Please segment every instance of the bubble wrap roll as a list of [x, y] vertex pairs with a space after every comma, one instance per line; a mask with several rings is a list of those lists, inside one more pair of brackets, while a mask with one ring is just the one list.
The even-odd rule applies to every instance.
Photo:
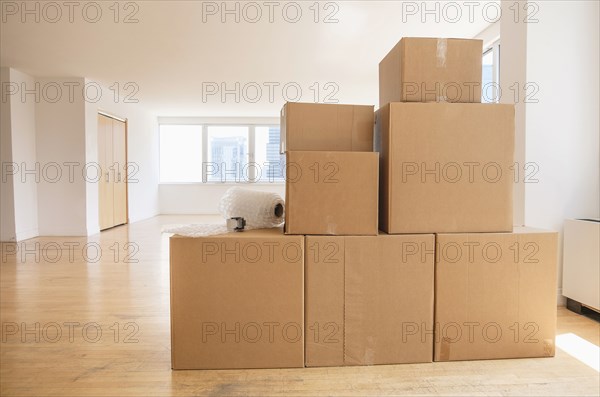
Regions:
[[[246, 221], [246, 229], [254, 229], [278, 227], [284, 222], [284, 201], [278, 194], [265, 192], [258, 192], [253, 190], [236, 187], [231, 187], [221, 199], [219, 205], [219, 211], [225, 220], [234, 217], [243, 217]], [[163, 233], [172, 233], [189, 237], [201, 237], [221, 234], [229, 232], [225, 224], [190, 224], [188, 225], [170, 225], [163, 228]]]
[[236, 217], [243, 217], [246, 221], [246, 228], [250, 229], [278, 227], [284, 222], [284, 201], [277, 193], [262, 192], [236, 187], [231, 187], [221, 199], [219, 206], [219, 210], [225, 219]]

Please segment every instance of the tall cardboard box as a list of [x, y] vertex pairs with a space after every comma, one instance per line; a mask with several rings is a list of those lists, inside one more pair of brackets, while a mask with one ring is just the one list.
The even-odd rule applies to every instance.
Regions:
[[303, 103], [287, 102], [281, 111], [280, 137], [281, 153], [288, 151], [373, 151], [374, 106], [360, 105]]
[[286, 155], [286, 189], [285, 232], [289, 234], [354, 235], [376, 235], [378, 230], [377, 226], [378, 210], [378, 154], [371, 152], [342, 152], [288, 151]]
[[432, 362], [433, 349], [434, 235], [387, 235], [383, 234], [378, 236], [306, 236], [305, 275], [306, 367]]
[[482, 62], [483, 44], [482, 40], [427, 38], [402, 38], [398, 44], [393, 48], [379, 64], [379, 107], [391, 102], [437, 102], [441, 101], [474, 103], [481, 102], [482, 82]]
[[527, 228], [516, 228], [514, 233], [488, 233], [440, 234], [436, 235], [435, 306], [436, 338], [435, 343], [435, 361], [442, 361], [555, 356], [555, 346], [557, 291], [556, 277], [557, 261], [557, 233]]
[[378, 110], [376, 117], [376, 130], [375, 145], [380, 154], [380, 228], [388, 233], [483, 232], [503, 232], [512, 230], [512, 199], [514, 170], [514, 105], [492, 104], [404, 103], [391, 103]]
[[198, 238], [174, 236], [170, 239], [171, 315], [171, 356], [173, 369], [277, 368], [284, 367], [303, 367], [303, 238], [299, 236], [285, 236], [281, 229], [265, 229]]

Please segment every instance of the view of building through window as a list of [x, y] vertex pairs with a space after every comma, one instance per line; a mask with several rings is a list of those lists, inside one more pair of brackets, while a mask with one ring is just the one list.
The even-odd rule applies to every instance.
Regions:
[[283, 181], [284, 177], [284, 173], [285, 155], [280, 155], [280, 133], [279, 126], [255, 127], [255, 162], [257, 165], [257, 172], [256, 179], [260, 181]]
[[494, 78], [493, 74], [494, 70], [494, 66], [493, 62], [494, 58], [493, 49], [491, 49], [483, 54], [482, 63], [482, 85], [486, 86], [484, 85], [494, 82]]
[[246, 126], [208, 126], [208, 155], [207, 164], [205, 164], [206, 179], [210, 182], [243, 181], [249, 179], [249, 128]]
[[482, 59], [482, 103], [488, 103], [499, 102], [500, 97], [499, 80], [500, 44], [498, 41], [491, 45], [489, 49], [484, 52]]
[[160, 183], [245, 182], [283, 182], [285, 157], [279, 153], [280, 148], [279, 125], [180, 125], [160, 124]]

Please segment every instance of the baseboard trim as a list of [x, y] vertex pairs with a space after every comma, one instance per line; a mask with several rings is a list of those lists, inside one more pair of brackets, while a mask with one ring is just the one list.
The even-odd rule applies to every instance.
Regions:
[[38, 228], [25, 231], [21, 232], [17, 232], [15, 238], [16, 236], [16, 241], [18, 242], [26, 240], [40, 236]]

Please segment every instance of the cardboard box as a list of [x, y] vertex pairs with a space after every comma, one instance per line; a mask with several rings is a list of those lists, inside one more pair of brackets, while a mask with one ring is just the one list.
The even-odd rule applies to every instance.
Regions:
[[393, 48], [379, 64], [379, 107], [391, 102], [437, 102], [441, 101], [474, 103], [481, 102], [482, 80], [482, 62], [483, 44], [482, 40], [421, 38], [402, 38], [398, 44]]
[[512, 193], [515, 168], [513, 163], [514, 141], [514, 105], [492, 104], [402, 103], [391, 103], [378, 110], [376, 117], [376, 130], [375, 145], [380, 154], [380, 228], [389, 233], [482, 232], [499, 232], [512, 231]]
[[386, 235], [376, 236], [350, 236], [346, 237], [306, 236], [305, 275], [306, 367], [327, 366], [362, 365], [432, 362], [433, 344], [434, 235]]
[[170, 241], [171, 308], [171, 355], [173, 369], [274, 368], [304, 366], [303, 344], [303, 238], [299, 236], [284, 236], [281, 229], [263, 229], [206, 237], [194, 238], [173, 236]]
[[286, 189], [285, 232], [289, 234], [354, 235], [376, 235], [378, 230], [377, 226], [378, 210], [378, 154], [371, 152], [324, 152], [288, 151], [286, 158]]
[[436, 289], [435, 318], [436, 326], [435, 361], [442, 361], [555, 356], [554, 340], [556, 327], [557, 287], [556, 279], [557, 263], [557, 233], [527, 228], [516, 228], [514, 233], [437, 234], [436, 239], [436, 264], [435, 281]]
[[281, 152], [294, 151], [373, 151], [374, 107], [361, 105], [324, 104], [312, 103], [297, 103], [287, 102], [281, 110], [280, 138]]

